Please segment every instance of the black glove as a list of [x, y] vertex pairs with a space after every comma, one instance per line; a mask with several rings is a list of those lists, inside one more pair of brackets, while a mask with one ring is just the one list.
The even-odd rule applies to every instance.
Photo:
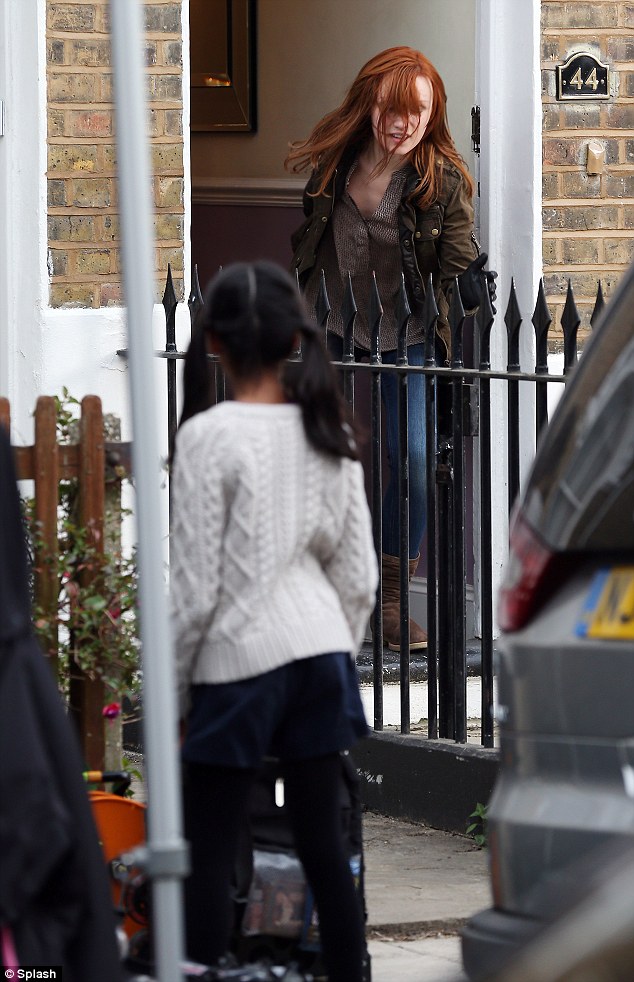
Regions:
[[493, 312], [497, 312], [494, 303], [496, 296], [496, 287], [495, 280], [498, 274], [494, 271], [488, 271], [483, 269], [488, 260], [488, 254], [482, 252], [457, 278], [462, 302], [465, 310], [472, 310], [479, 306], [481, 298], [483, 279], [486, 283]]

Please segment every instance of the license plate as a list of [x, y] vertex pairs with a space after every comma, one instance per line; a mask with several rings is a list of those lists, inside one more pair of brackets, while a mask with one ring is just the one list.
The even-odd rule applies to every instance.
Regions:
[[634, 639], [634, 566], [617, 566], [607, 569], [602, 569], [594, 577], [576, 629], [576, 634], [581, 637], [620, 640]]

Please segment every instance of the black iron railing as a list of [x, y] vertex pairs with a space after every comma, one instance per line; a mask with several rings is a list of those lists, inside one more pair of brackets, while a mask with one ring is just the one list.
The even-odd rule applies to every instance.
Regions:
[[[507, 353], [505, 370], [491, 367], [491, 334], [496, 320], [486, 289], [476, 316], [467, 318], [455, 284], [449, 316], [452, 344], [450, 365], [436, 363], [436, 321], [439, 316], [429, 278], [423, 315], [425, 360], [422, 366], [408, 364], [408, 326], [411, 311], [403, 284], [395, 311], [398, 333], [396, 364], [382, 362], [380, 341], [383, 306], [373, 279], [368, 307], [371, 347], [365, 360], [359, 360], [353, 337], [357, 308], [350, 281], [346, 285], [342, 309], [343, 355], [335, 364], [342, 375], [343, 392], [354, 411], [357, 406], [355, 381], [369, 375], [370, 467], [369, 485], [376, 555], [381, 556], [383, 537], [381, 506], [383, 497], [381, 375], [387, 372], [397, 376], [399, 432], [400, 649], [399, 664], [401, 733], [410, 733], [409, 575], [408, 570], [409, 510], [408, 381], [416, 374], [425, 376], [426, 484], [427, 504], [426, 559], [427, 628], [427, 734], [430, 739], [447, 738], [463, 744], [467, 739], [467, 626], [467, 585], [472, 570], [467, 562], [467, 505], [473, 506], [473, 527], [480, 530], [474, 585], [479, 612], [479, 673], [481, 681], [481, 744], [490, 748], [494, 743], [494, 639], [492, 470], [498, 450], [492, 443], [492, 383], [498, 380], [505, 384], [507, 438], [505, 451], [509, 512], [520, 488], [521, 442], [520, 387], [530, 385], [534, 392], [534, 431], [537, 437], [548, 422], [547, 385], [564, 383], [577, 361], [577, 337], [580, 321], [570, 283], [561, 320], [563, 336], [563, 373], [551, 374], [548, 367], [548, 345], [551, 320], [541, 281], [532, 319], [535, 353], [533, 371], [520, 368], [520, 338], [525, 326], [512, 282], [504, 319]], [[177, 426], [177, 360], [185, 356], [176, 348], [175, 333], [177, 302], [169, 269], [163, 303], [166, 314], [166, 347], [158, 354], [167, 360], [168, 438], [171, 451]], [[383, 730], [383, 688], [386, 671], [381, 606], [378, 602], [373, 616], [372, 649], [375, 730]], [[330, 309], [324, 276], [313, 313], [327, 334]], [[196, 271], [188, 303], [192, 326], [203, 301]], [[600, 283], [591, 322], [593, 326], [605, 304]], [[224, 379], [215, 362], [217, 400], [224, 398]], [[465, 364], [466, 324], [475, 355]]]

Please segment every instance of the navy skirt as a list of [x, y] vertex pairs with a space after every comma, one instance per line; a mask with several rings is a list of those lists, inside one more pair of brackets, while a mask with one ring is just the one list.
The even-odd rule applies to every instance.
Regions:
[[285, 760], [309, 759], [348, 749], [368, 732], [353, 661], [347, 652], [335, 652], [311, 657], [290, 663], [256, 677], [229, 683], [192, 685], [191, 704], [182, 751], [183, 760], [211, 765], [246, 768], [258, 767], [263, 757], [270, 755]]

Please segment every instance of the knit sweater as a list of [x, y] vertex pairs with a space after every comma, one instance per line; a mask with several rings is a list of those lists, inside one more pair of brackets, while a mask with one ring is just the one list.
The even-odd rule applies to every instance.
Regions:
[[190, 419], [178, 430], [172, 492], [173, 518], [170, 551], [170, 586], [173, 637], [181, 711], [185, 708], [191, 683], [221, 683], [252, 677], [297, 660], [332, 651], [349, 651], [354, 658], [362, 640], [365, 624], [374, 605], [378, 576], [361, 463], [331, 456], [315, 451], [306, 439], [300, 408], [294, 404], [256, 404], [228, 401]]

